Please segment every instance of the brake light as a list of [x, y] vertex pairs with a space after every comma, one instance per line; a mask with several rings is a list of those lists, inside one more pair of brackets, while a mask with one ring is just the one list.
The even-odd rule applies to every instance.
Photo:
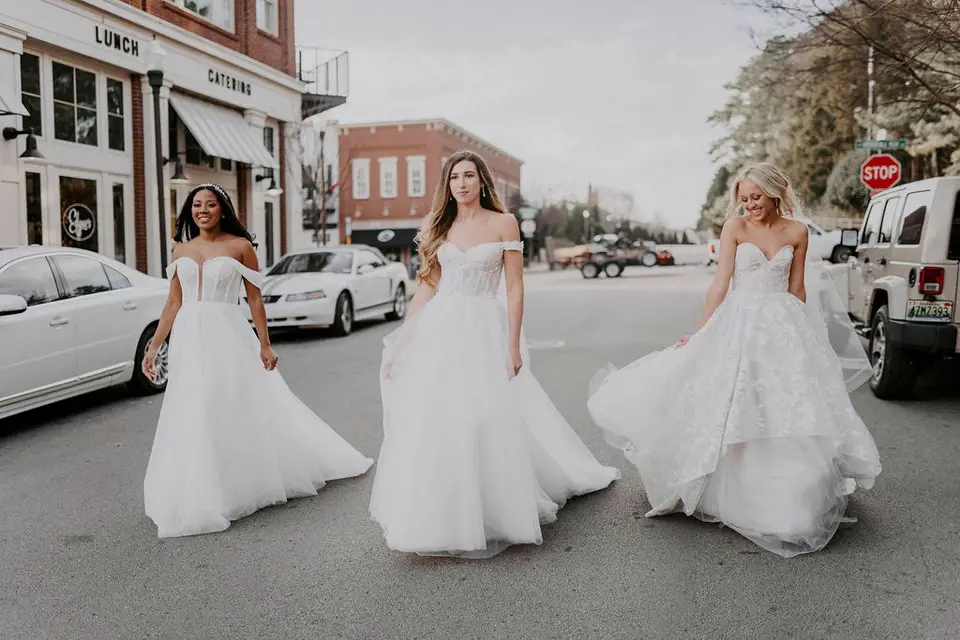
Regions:
[[919, 289], [920, 293], [930, 295], [938, 295], [942, 293], [943, 289], [945, 274], [944, 268], [940, 267], [925, 267], [921, 269], [919, 277]]

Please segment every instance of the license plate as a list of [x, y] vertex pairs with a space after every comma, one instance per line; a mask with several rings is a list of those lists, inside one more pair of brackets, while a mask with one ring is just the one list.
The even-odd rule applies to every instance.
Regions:
[[914, 321], [939, 322], [948, 322], [952, 319], [953, 303], [949, 301], [908, 300], [906, 319]]

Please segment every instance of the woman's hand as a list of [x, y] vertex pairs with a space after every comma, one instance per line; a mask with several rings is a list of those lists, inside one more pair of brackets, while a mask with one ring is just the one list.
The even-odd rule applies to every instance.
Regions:
[[145, 376], [152, 380], [156, 377], [155, 364], [157, 353], [157, 348], [151, 345], [145, 352], [141, 365], [141, 370]]
[[514, 376], [518, 375], [523, 365], [522, 355], [519, 348], [511, 348], [510, 353], [511, 369]]
[[271, 346], [266, 345], [261, 347], [260, 357], [266, 371], [271, 371], [275, 369], [279, 360], [279, 358], [273, 350]]
[[678, 341], [676, 344], [676, 348], [680, 348], [687, 344], [689, 342], [690, 338], [689, 336], [682, 336]]

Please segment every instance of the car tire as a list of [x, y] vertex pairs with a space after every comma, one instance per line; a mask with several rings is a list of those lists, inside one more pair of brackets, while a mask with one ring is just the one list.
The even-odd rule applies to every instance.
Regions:
[[611, 262], [604, 266], [604, 272], [608, 278], [613, 278], [620, 277], [623, 272], [623, 267], [620, 263], [616, 262]]
[[136, 350], [133, 374], [128, 384], [131, 391], [138, 395], [151, 395], [163, 392], [167, 385], [169, 373], [169, 336], [159, 348], [155, 368], [159, 377], [155, 380], [146, 376], [141, 369], [141, 364], [151, 341], [156, 333], [157, 325], [155, 324], [148, 327], [141, 336]]
[[601, 269], [599, 265], [592, 261], [587, 261], [581, 267], [581, 274], [586, 279], [595, 279], [600, 275]]
[[852, 254], [852, 250], [850, 247], [842, 246], [836, 246], [831, 253], [831, 262], [835, 264], [845, 264]]
[[393, 304], [393, 310], [385, 315], [386, 319], [390, 321], [394, 321], [401, 320], [405, 317], [407, 304], [406, 292], [404, 284], [400, 283], [397, 287], [394, 297]]
[[343, 292], [338, 296], [335, 308], [335, 320], [332, 328], [335, 335], [343, 337], [349, 335], [352, 331], [354, 319], [352, 300], [348, 293]]
[[877, 310], [872, 321], [868, 356], [875, 371], [869, 383], [875, 396], [882, 399], [904, 399], [911, 395], [918, 376], [918, 369], [908, 350], [889, 341], [889, 314], [887, 306], [883, 305]]
[[652, 267], [658, 264], [658, 259], [655, 253], [648, 252], [642, 256], [641, 261], [642, 266], [648, 267]]

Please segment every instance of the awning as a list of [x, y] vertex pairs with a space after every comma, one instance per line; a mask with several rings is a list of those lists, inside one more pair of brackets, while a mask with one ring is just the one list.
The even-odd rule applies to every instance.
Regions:
[[416, 234], [419, 229], [413, 228], [388, 228], [386, 229], [364, 229], [360, 230], [354, 229], [351, 234], [351, 243], [356, 244], [363, 244], [381, 249], [388, 248], [401, 248], [413, 246]]
[[11, 115], [30, 116], [29, 112], [24, 106], [18, 97], [6, 87], [0, 86], [0, 115]]
[[269, 152], [264, 145], [261, 130], [248, 123], [240, 113], [181, 94], [171, 93], [170, 102], [176, 112], [207, 155], [241, 162], [256, 166], [279, 168], [279, 162]]

